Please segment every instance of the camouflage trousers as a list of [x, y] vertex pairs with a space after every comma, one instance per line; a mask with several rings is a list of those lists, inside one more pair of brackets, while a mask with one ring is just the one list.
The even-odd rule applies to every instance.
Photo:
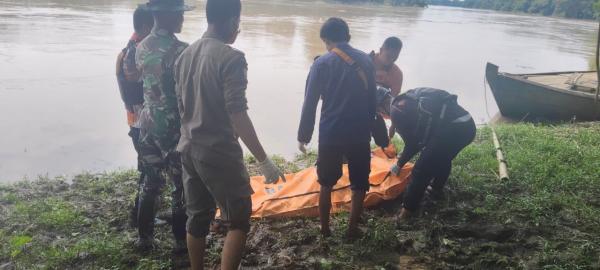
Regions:
[[134, 203], [131, 209], [130, 216], [130, 226], [137, 228], [137, 220], [139, 204], [139, 188], [142, 183], [143, 179], [145, 178], [145, 174], [143, 168], [140, 151], [140, 128], [130, 127], [130, 130], [128, 134], [131, 138], [133, 143], [134, 148], [137, 154], [137, 170], [139, 171], [140, 175], [138, 179], [138, 189], [136, 192], [136, 196], [134, 200]]
[[150, 133], [146, 133], [141, 136], [139, 148], [142, 170], [144, 176], [139, 187], [138, 218], [138, 231], [140, 237], [149, 239], [153, 238], [154, 232], [154, 221], [159, 199], [163, 189], [167, 183], [166, 179], [168, 177], [171, 189], [172, 231], [176, 240], [185, 240], [186, 234], [185, 226], [187, 218], [184, 205], [184, 195], [182, 179], [182, 168], [180, 155], [175, 150], [179, 137], [179, 133], [174, 133], [170, 136], [158, 137], [154, 136]]

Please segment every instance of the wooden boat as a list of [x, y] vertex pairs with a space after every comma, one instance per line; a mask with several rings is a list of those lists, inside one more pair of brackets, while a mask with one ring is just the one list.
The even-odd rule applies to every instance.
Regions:
[[486, 69], [486, 78], [502, 115], [513, 119], [527, 121], [589, 121], [600, 120], [600, 100], [597, 100], [597, 73], [593, 71], [565, 72], [522, 74], [499, 73], [499, 66], [488, 63]]

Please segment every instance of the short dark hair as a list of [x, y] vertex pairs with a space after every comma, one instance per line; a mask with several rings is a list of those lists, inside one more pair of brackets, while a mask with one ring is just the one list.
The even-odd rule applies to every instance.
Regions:
[[154, 19], [152, 13], [144, 8], [140, 7], [138, 7], [134, 12], [133, 17], [133, 21], [134, 29], [137, 33], [142, 31], [144, 26], [150, 26], [150, 28], [152, 28], [154, 23]]
[[350, 36], [348, 24], [344, 20], [340, 18], [332, 17], [327, 20], [322, 26], [320, 30], [320, 36], [322, 39], [326, 39], [332, 42], [346, 42], [350, 41]]
[[386, 49], [391, 49], [400, 51], [402, 49], [403, 45], [402, 41], [398, 38], [393, 36], [392, 37], [388, 37], [384, 42], [382, 47]]
[[241, 0], [208, 0], [206, 4], [206, 12], [207, 22], [210, 24], [220, 24], [225, 22], [229, 19], [234, 18], [239, 18], [241, 15]]

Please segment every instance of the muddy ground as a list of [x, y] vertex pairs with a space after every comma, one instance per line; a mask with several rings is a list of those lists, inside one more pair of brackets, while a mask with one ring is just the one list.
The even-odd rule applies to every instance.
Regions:
[[[361, 226], [365, 234], [360, 240], [347, 241], [342, 236], [346, 227], [347, 213], [335, 215], [332, 219], [333, 237], [323, 239], [319, 234], [318, 218], [302, 218], [253, 220], [245, 255], [242, 262], [242, 269], [600, 269], [600, 199], [596, 196], [600, 190], [599, 172], [592, 167], [580, 167], [574, 181], [564, 180], [564, 175], [573, 174], [570, 163], [577, 164], [600, 156], [595, 147], [600, 143], [600, 126], [577, 127], [576, 131], [551, 127], [539, 133], [530, 133], [530, 127], [517, 125], [500, 128], [498, 133], [514, 135], [502, 137], [509, 160], [519, 163], [511, 166], [511, 180], [504, 182], [497, 180], [495, 157], [487, 129], [481, 130], [476, 143], [463, 152], [455, 162], [454, 171], [443, 199], [436, 201], [426, 197], [418, 217], [408, 222], [397, 224], [394, 218], [400, 208], [401, 198], [367, 210]], [[185, 269], [187, 258], [170, 255], [172, 237], [167, 223], [157, 224], [157, 249], [150, 253], [137, 253], [131, 246], [137, 232], [128, 225], [129, 208], [134, 197], [137, 174], [133, 171], [103, 174], [83, 174], [73, 178], [45, 179], [0, 187], [0, 269]], [[208, 239], [207, 267], [217, 267], [223, 240], [222, 234], [212, 233]], [[293, 162], [277, 161], [288, 171], [295, 171], [314, 163], [314, 155], [308, 155]], [[574, 140], [578, 146], [569, 146], [546, 141], [536, 146], [536, 140], [548, 134]], [[580, 153], [578, 157], [569, 158], [559, 157], [556, 166], [550, 166], [556, 153]], [[545, 165], [537, 163], [526, 164], [531, 158], [548, 152]], [[248, 159], [250, 171], [256, 173], [253, 159]], [[168, 208], [168, 196], [164, 196], [163, 211]]]
[[[475, 212], [476, 206], [468, 202], [474, 199], [474, 195], [449, 188], [446, 200], [437, 202], [427, 199], [420, 218], [397, 225], [394, 218], [400, 206], [400, 200], [389, 202], [376, 209], [368, 209], [361, 226], [366, 235], [357, 241], [347, 241], [342, 236], [346, 226], [347, 214], [339, 214], [332, 218], [334, 235], [324, 240], [319, 234], [318, 218], [297, 218], [274, 220], [254, 220], [249, 234], [247, 250], [242, 263], [243, 269], [345, 269], [349, 268], [386, 269], [503, 269], [511, 267], [536, 265], [529, 256], [543, 244], [536, 236], [553, 233], [555, 229], [543, 226], [536, 228], [523, 227], [511, 222], [503, 224], [487, 220]], [[8, 189], [20, 199], [35, 202], [31, 209], [22, 209], [23, 205], [16, 205], [17, 210], [27, 213], [5, 215], [16, 206], [5, 200], [2, 204], [3, 216], [0, 220], [0, 225], [5, 232], [18, 231], [33, 235], [33, 241], [22, 247], [17, 257], [40, 256], [35, 252], [47, 252], [60, 246], [65, 251], [83, 241], [105, 241], [96, 234], [103, 231], [108, 235], [121, 236], [126, 240], [107, 248], [121, 249], [115, 259], [121, 260], [113, 263], [120, 269], [140, 267], [140, 261], [147, 257], [168, 262], [157, 268], [172, 268], [185, 269], [187, 258], [173, 257], [170, 253], [171, 237], [169, 225], [160, 221], [157, 225], [158, 249], [150, 254], [137, 253], [131, 248], [137, 232], [128, 225], [128, 212], [134, 185], [134, 173], [126, 175], [127, 181], [108, 182], [104, 185], [91, 185], [87, 181], [103, 182], [103, 177], [86, 176], [74, 179], [70, 185], [65, 181], [41, 181]], [[102, 252], [77, 251], [71, 258], [60, 258], [56, 261], [32, 257], [28, 262], [34, 265], [57, 269], [73, 269], [94, 268]], [[208, 239], [209, 247], [207, 265], [217, 266], [224, 236], [212, 232]], [[54, 220], [38, 220], [43, 224], [26, 224], [28, 219], [37, 220], [33, 215], [42, 214], [47, 211], [56, 211]], [[27, 269], [28, 263], [22, 264], [23, 268], [2, 258], [5, 264], [4, 269]], [[96, 200], [95, 196], [110, 195], [104, 200]], [[63, 206], [62, 202], [73, 205], [73, 209]], [[168, 220], [168, 215], [161, 215], [162, 219]]]

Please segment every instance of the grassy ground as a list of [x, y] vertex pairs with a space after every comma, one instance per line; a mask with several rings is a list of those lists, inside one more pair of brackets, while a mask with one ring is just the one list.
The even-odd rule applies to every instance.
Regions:
[[[600, 124], [542, 126], [515, 124], [496, 127], [509, 164], [510, 180], [502, 182], [496, 179], [497, 166], [489, 128], [481, 129], [474, 144], [461, 153], [454, 163], [454, 169], [444, 199], [436, 202], [425, 200], [420, 218], [397, 226], [392, 220], [399, 207], [399, 201], [387, 203], [376, 209], [368, 210], [362, 224], [367, 233], [362, 239], [350, 243], [342, 240], [347, 214], [336, 215], [333, 219], [334, 237], [324, 240], [318, 236], [318, 221], [314, 219], [254, 220], [243, 265], [248, 268], [292, 269], [541, 269], [600, 269], [600, 135]], [[170, 256], [171, 236], [167, 225], [157, 226], [158, 249], [150, 254], [140, 254], [133, 251], [131, 243], [137, 233], [127, 225], [128, 208], [133, 199], [137, 174], [133, 171], [99, 174], [83, 174], [70, 179], [45, 179], [0, 186], [0, 269], [169, 269], [181, 263], [181, 259]], [[207, 264], [217, 265], [223, 236], [210, 235]], [[292, 163], [277, 159], [289, 171], [296, 171], [313, 163], [315, 157], [312, 153]], [[253, 172], [253, 161], [247, 159]]]

